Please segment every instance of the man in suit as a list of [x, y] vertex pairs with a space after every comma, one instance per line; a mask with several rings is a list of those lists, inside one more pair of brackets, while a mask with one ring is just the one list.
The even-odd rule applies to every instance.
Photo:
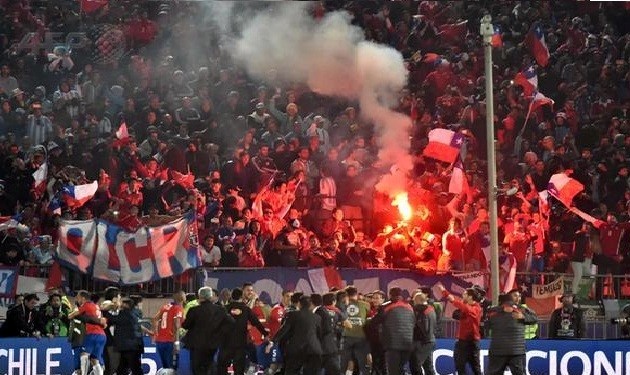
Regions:
[[232, 301], [225, 307], [228, 314], [234, 319], [235, 323], [230, 331], [230, 335], [227, 338], [225, 344], [221, 349], [218, 360], [218, 375], [227, 375], [230, 362], [234, 367], [234, 373], [240, 374], [245, 372], [247, 341], [248, 323], [255, 327], [264, 336], [268, 335], [268, 331], [254, 314], [244, 301], [243, 289], [235, 288], [232, 292]]
[[[301, 296], [299, 303], [299, 310], [293, 313], [287, 315], [286, 319], [282, 326], [274, 338], [284, 350], [285, 362], [285, 375], [298, 375], [302, 369], [302, 375], [314, 375], [319, 374], [321, 367], [321, 358], [323, 353], [321, 341], [322, 337], [322, 322], [320, 316], [316, 315], [311, 308], [311, 298], [307, 296]], [[267, 347], [270, 348], [274, 345], [272, 340]]]
[[201, 287], [198, 292], [199, 305], [190, 309], [182, 326], [187, 332], [184, 338], [184, 344], [190, 351], [192, 371], [194, 375], [207, 375], [214, 356], [218, 348], [223, 342], [225, 338], [234, 324], [234, 320], [225, 310], [222, 306], [217, 305], [212, 302], [213, 292], [211, 288], [207, 287]]

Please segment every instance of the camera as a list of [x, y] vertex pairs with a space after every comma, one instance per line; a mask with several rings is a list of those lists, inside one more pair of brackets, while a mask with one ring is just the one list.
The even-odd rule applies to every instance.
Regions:
[[612, 323], [610, 324], [623, 326], [628, 324], [629, 320], [628, 318], [624, 318], [618, 317], [620, 318], [613, 318], [609, 321]]

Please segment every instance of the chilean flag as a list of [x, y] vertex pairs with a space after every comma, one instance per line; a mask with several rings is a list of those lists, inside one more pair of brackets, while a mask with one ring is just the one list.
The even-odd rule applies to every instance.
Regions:
[[129, 138], [129, 134], [126, 122], [122, 122], [122, 123], [119, 128], [116, 132], [116, 137], [121, 140], [123, 140]]
[[540, 92], [536, 92], [531, 103], [530, 104], [530, 112], [536, 110], [542, 106], [547, 105], [551, 105], [552, 109], [555, 103], [552, 99], [547, 97], [541, 93]]
[[578, 194], [584, 190], [584, 185], [563, 173], [559, 173], [552, 176], [548, 184], [548, 191], [550, 195], [557, 199], [567, 207], [571, 207], [572, 199]]
[[34, 191], [37, 197], [41, 197], [46, 189], [46, 185], [48, 174], [48, 167], [47, 162], [43, 162], [38, 168], [32, 175], [34, 180]]
[[502, 48], [503, 44], [500, 27], [496, 25], [493, 26], [494, 32], [494, 33], [492, 37], [491, 42], [492, 47], [498, 48]]
[[525, 69], [517, 74], [514, 78], [514, 84], [521, 86], [523, 89], [524, 95], [529, 97], [537, 90], [538, 86], [538, 79], [536, 71], [534, 67], [530, 65]]
[[64, 186], [62, 189], [62, 195], [63, 199], [68, 207], [72, 209], [78, 208], [82, 206], [94, 196], [98, 188], [98, 183], [99, 182], [95, 181], [90, 184], [78, 185], [74, 186], [70, 185]]
[[540, 66], [544, 67], [548, 65], [550, 54], [547, 46], [545, 40], [544, 33], [542, 28], [538, 22], [537, 22], [532, 25], [527, 35], [524, 42], [525, 44]]
[[423, 155], [441, 161], [449, 163], [454, 163], [459, 155], [464, 142], [464, 137], [461, 133], [457, 133], [451, 130], [439, 128], [437, 128], [430, 131], [428, 135], [429, 141], [423, 152]]

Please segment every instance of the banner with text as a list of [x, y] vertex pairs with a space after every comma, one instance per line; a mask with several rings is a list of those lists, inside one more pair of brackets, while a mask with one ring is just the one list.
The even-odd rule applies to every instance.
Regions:
[[[626, 374], [630, 372], [630, 356], [627, 352], [627, 343], [623, 341], [583, 340], [585, 341], [528, 340], [526, 362], [528, 374], [546, 374], [550, 375], [573, 374], [590, 374], [601, 375]], [[0, 373], [10, 375], [62, 375], [74, 373], [72, 348], [65, 338], [47, 339], [30, 339], [16, 338], [14, 339], [0, 339]], [[441, 375], [454, 374], [453, 352], [455, 340], [438, 338], [433, 356], [436, 372]], [[143, 375], [155, 375], [162, 366], [155, 347], [148, 338], [145, 338], [145, 349], [142, 359]], [[177, 375], [191, 375], [189, 355], [187, 350], [182, 350]], [[482, 340], [480, 353], [482, 372], [488, 367], [488, 340]]]
[[561, 296], [564, 292], [564, 277], [560, 277], [550, 283], [545, 285], [532, 285], [532, 297], [536, 299], [543, 299], [556, 296]]
[[57, 257], [64, 265], [72, 270], [92, 275], [94, 278], [123, 284], [134, 284], [156, 280], [181, 274], [187, 270], [201, 266], [199, 251], [197, 228], [194, 212], [189, 212], [184, 216], [165, 225], [154, 227], [142, 227], [132, 233], [117, 225], [101, 220], [77, 221], [61, 221]]

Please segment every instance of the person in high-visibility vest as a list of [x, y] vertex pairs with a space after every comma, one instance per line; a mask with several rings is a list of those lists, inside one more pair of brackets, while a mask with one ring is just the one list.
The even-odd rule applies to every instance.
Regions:
[[[510, 294], [514, 303], [518, 308], [522, 310], [526, 310], [533, 314], [537, 317], [536, 313], [532, 310], [526, 305], [523, 297], [519, 289], [514, 289], [510, 291]], [[538, 331], [539, 327], [538, 322], [534, 324], [525, 325], [525, 339], [538, 339]]]

